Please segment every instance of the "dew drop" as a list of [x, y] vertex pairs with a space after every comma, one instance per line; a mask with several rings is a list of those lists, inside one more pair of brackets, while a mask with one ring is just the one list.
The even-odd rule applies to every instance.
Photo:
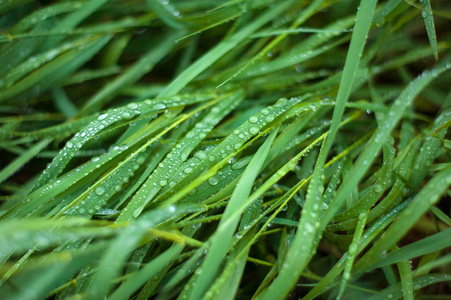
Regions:
[[169, 205], [168, 210], [173, 213], [174, 211], [175, 213], [176, 209], [174, 205]]
[[195, 155], [195, 157], [200, 158], [198, 159], [202, 160], [206, 158], [206, 154], [202, 151], [198, 151]]
[[139, 107], [138, 106], [136, 103], [132, 102], [128, 104], [127, 107], [127, 108], [131, 109], [135, 109]]
[[102, 187], [97, 187], [95, 191], [96, 194], [100, 196], [101, 195], [105, 192], [105, 189]]
[[103, 120], [108, 117], [108, 113], [103, 113], [105, 114], [100, 114], [97, 119], [100, 121]]
[[257, 134], [259, 130], [258, 129], [257, 127], [253, 126], [249, 129], [249, 133], [253, 135]]
[[194, 137], [195, 133], [193, 131], [189, 131], [186, 135], [186, 138], [190, 139]]
[[306, 232], [310, 233], [313, 232], [314, 228], [310, 223], [306, 223]]
[[277, 102], [275, 106], [277, 107], [281, 107], [286, 105], [288, 100], [286, 99], [288, 98], [283, 98], [285, 97], [281, 98], [277, 101]]
[[256, 123], [258, 121], [258, 117], [254, 116], [253, 116], [249, 118], [249, 122], [252, 123]]
[[139, 216], [144, 208], [144, 206], [140, 207], [136, 209], [135, 210], [133, 213], [133, 217], [136, 218]]
[[214, 177], [210, 177], [208, 180], [208, 183], [212, 185], [217, 185], [219, 181], [218, 178], [217, 178], [213, 176]]
[[161, 110], [167, 108], [165, 107], [167, 106], [162, 103], [157, 103], [159, 104], [155, 104], [153, 107], [153, 109], [157, 110]]
[[374, 192], [379, 193], [383, 191], [383, 188], [379, 185], [374, 185], [373, 188]]
[[268, 124], [269, 123], [273, 121], [274, 120], [274, 116], [270, 115], [266, 117], [265, 120]]

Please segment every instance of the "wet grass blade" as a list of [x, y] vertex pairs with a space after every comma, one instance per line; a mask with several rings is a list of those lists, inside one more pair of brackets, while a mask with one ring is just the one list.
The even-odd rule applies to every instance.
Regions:
[[17, 170], [21, 168], [30, 160], [34, 157], [52, 141], [48, 139], [44, 139], [31, 147], [25, 152], [9, 164], [3, 168], [0, 172], [0, 183], [1, 183], [16, 172]]
[[207, 289], [211, 281], [229, 248], [233, 234], [239, 221], [237, 217], [231, 217], [231, 214], [249, 195], [254, 182], [269, 152], [272, 143], [277, 133], [275, 129], [255, 154], [243, 174], [234, 191], [220, 222], [218, 230], [212, 238], [209, 250], [204, 262], [200, 267], [202, 271], [197, 278], [192, 289], [187, 296], [191, 299], [199, 299]]
[[438, 60], [437, 40], [434, 22], [433, 13], [431, 6], [430, 0], [423, 0], [423, 9], [421, 13], [424, 20], [425, 25], [430, 44], [434, 54], [435, 59]]
[[376, 1], [362, 1], [357, 17], [342, 77], [342, 81], [338, 92], [337, 99], [332, 118], [332, 122], [330, 132], [326, 139], [323, 143], [307, 193], [307, 197], [300, 220], [297, 234], [292, 247], [288, 253], [286, 263], [276, 278], [260, 299], [271, 299], [288, 294], [313, 254], [313, 244], [316, 238], [317, 230], [321, 230], [319, 225], [318, 214], [323, 187], [322, 173], [327, 155], [331, 147], [339, 126], [354, 80], [355, 73], [359, 62], [368, 33], [374, 11], [376, 5]]

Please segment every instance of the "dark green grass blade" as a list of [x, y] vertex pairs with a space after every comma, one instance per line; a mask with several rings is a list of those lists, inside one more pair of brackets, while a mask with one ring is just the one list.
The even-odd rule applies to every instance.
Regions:
[[331, 147], [344, 111], [345, 105], [351, 91], [352, 86], [355, 74], [369, 29], [376, 4], [376, 1], [362, 2], [359, 11], [357, 15], [357, 19], [346, 61], [341, 84], [338, 92], [337, 99], [331, 126], [330, 133], [323, 144], [307, 194], [307, 198], [293, 245], [287, 256], [286, 262], [279, 274], [261, 298], [268, 299], [287, 295], [295, 283], [308, 262], [309, 258], [313, 253], [312, 245], [315, 239], [315, 233], [319, 226], [318, 217], [319, 202], [323, 189], [323, 185], [321, 177], [323, 168], [327, 154]]

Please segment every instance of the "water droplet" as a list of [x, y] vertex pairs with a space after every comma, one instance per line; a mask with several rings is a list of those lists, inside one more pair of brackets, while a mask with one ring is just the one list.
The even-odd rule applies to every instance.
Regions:
[[269, 123], [273, 121], [274, 120], [274, 116], [270, 115], [266, 117], [265, 120], [268, 124]]
[[128, 104], [127, 107], [127, 108], [131, 109], [135, 109], [139, 107], [138, 106], [136, 103], [132, 102]]
[[166, 108], [166, 106], [162, 103], [158, 103], [157, 105], [156, 103], [153, 107], [153, 109], [157, 110], [161, 110]]
[[139, 216], [144, 208], [144, 206], [140, 207], [136, 209], [135, 210], [133, 213], [133, 217], [136, 218]]
[[257, 134], [259, 130], [258, 129], [257, 127], [253, 126], [249, 129], [249, 133], [253, 135]]
[[202, 151], [198, 151], [194, 156], [200, 159], [200, 160], [204, 160], [202, 159], [206, 158], [206, 154]]
[[102, 187], [97, 187], [95, 191], [96, 194], [100, 196], [101, 195], [105, 192], [105, 189]]
[[281, 98], [277, 101], [277, 102], [275, 106], [277, 107], [281, 107], [286, 105], [288, 100], [286, 99], [288, 98], [283, 98], [285, 97]]
[[161, 180], [160, 182], [159, 180], [159, 184], [162, 188], [163, 187], [167, 184], [167, 181], [165, 180]]
[[306, 232], [310, 233], [313, 232], [314, 228], [310, 223], [307, 223], [306, 226]]
[[209, 184], [214, 186], [214, 185], [218, 184], [219, 180], [215, 177], [214, 176], [210, 178], [209, 177], [208, 182]]
[[373, 188], [374, 192], [379, 193], [383, 191], [383, 188], [379, 185], [374, 185]]
[[103, 120], [108, 117], [108, 113], [103, 113], [105, 114], [100, 114], [97, 119], [100, 121]]
[[249, 118], [249, 122], [252, 123], [256, 123], [258, 120], [259, 119], [255, 116], [253, 116]]

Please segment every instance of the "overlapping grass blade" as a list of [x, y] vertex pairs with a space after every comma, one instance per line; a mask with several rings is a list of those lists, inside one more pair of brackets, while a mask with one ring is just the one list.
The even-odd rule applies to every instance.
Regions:
[[[0, 4], [0, 155], [0, 295], [9, 299], [99, 299], [217, 299], [342, 298], [406, 299], [435, 297], [448, 288], [450, 255], [448, 202], [450, 179], [450, 93], [449, 6], [446, 1], [415, 3], [411, 1], [361, 1], [359, 8], [335, 0], [302, 2], [292, 0], [164, 1], [17, 1]], [[426, 32], [418, 22], [423, 15]]]

